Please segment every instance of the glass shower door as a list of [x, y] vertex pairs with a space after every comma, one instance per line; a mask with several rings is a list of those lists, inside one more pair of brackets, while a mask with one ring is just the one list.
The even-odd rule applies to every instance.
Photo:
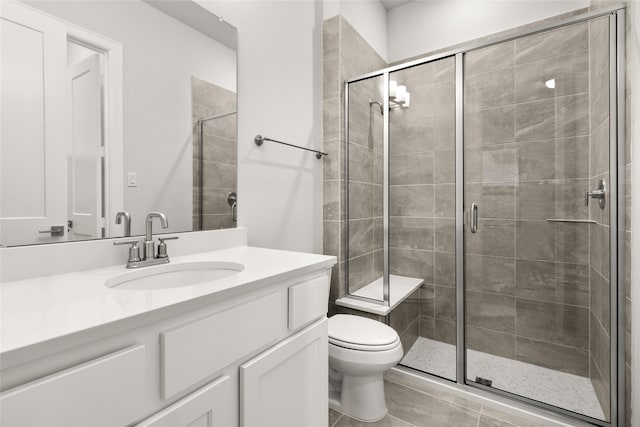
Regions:
[[372, 77], [349, 83], [348, 93], [347, 166], [347, 191], [345, 215], [346, 219], [347, 249], [346, 275], [347, 273], [348, 294], [353, 297], [358, 297], [388, 303], [388, 297], [385, 302], [383, 283], [384, 279], [383, 220], [383, 110], [381, 105], [383, 90], [383, 75]]
[[457, 337], [455, 247], [455, 57], [450, 57], [390, 72], [389, 147], [389, 239], [391, 295], [404, 282], [418, 279], [423, 281], [419, 291], [417, 336], [405, 348], [405, 356], [400, 364], [451, 380], [456, 380], [456, 345]]
[[465, 227], [465, 329], [467, 382], [521, 396], [601, 420], [609, 420], [610, 357], [609, 202], [598, 190], [609, 186], [609, 172], [609, 17], [604, 17], [465, 53], [464, 106], [464, 194], [467, 223]]

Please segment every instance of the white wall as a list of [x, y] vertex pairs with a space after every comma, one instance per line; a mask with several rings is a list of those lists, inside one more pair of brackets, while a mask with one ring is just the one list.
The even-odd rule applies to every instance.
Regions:
[[[235, 52], [140, 1], [115, 2], [111, 1], [28, 1], [27, 3], [50, 14], [105, 36], [123, 44], [124, 82], [124, 170], [138, 173], [138, 187], [125, 187], [125, 209], [132, 214], [132, 234], [143, 234], [146, 214], [152, 211], [160, 211], [166, 214], [170, 225], [169, 231], [184, 231], [192, 229], [192, 126], [190, 78], [192, 74], [231, 90], [235, 90], [236, 82]], [[110, 223], [115, 218], [107, 218]]]
[[387, 17], [389, 63], [412, 57], [463, 42], [581, 8], [589, 6], [589, 0], [545, 0], [541, 1], [523, 0], [518, 1], [484, 0], [432, 0], [428, 1], [414, 1], [389, 11]]
[[356, 30], [384, 60], [388, 62], [388, 42], [387, 19], [387, 11], [379, 1], [363, 0], [340, 1], [340, 13]]
[[267, 142], [260, 148], [252, 142], [256, 134], [315, 149], [322, 149], [322, 3], [314, 1], [247, 1], [225, 2], [198, 0], [198, 3], [225, 19], [238, 29], [238, 224], [248, 228], [249, 245], [320, 253], [322, 249], [322, 162], [311, 153]]

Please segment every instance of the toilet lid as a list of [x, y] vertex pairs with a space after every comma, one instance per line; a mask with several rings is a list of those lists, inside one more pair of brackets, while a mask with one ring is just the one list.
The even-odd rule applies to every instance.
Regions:
[[339, 314], [331, 317], [328, 321], [328, 330], [329, 342], [339, 346], [360, 350], [377, 350], [381, 351], [393, 348], [398, 344], [399, 340], [398, 335], [394, 329], [380, 322], [360, 316]]

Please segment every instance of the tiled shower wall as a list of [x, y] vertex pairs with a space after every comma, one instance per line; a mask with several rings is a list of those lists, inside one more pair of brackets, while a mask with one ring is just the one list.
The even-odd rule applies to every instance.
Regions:
[[[382, 170], [383, 146], [383, 118], [378, 104], [370, 104], [370, 100], [382, 101], [382, 78], [378, 77], [357, 82], [350, 85], [349, 116], [349, 145], [348, 149], [349, 181], [348, 263], [349, 289], [351, 294], [383, 276], [383, 230], [382, 226], [383, 206], [383, 174]], [[378, 297], [382, 300], [382, 292]]]
[[[589, 219], [583, 195], [589, 184], [589, 24], [584, 23], [472, 52], [465, 57], [465, 195], [467, 207], [472, 201], [479, 204], [479, 232], [465, 236], [467, 247], [467, 338], [470, 348], [582, 376], [589, 376], [589, 270], [588, 225], [583, 223], [548, 222], [548, 219]], [[546, 87], [545, 81], [556, 78], [555, 91]]]
[[399, 333], [405, 351], [409, 349], [418, 335], [418, 309], [417, 292], [402, 303], [386, 318], [350, 310], [334, 305], [334, 300], [346, 295], [345, 266], [346, 258], [350, 259], [351, 292], [381, 276], [382, 234], [382, 117], [376, 105], [369, 105], [369, 99], [382, 101], [382, 79], [372, 79], [352, 85], [350, 119], [350, 201], [352, 208], [350, 214], [349, 235], [350, 249], [348, 255], [345, 250], [345, 196], [344, 81], [349, 78], [387, 67], [385, 62], [343, 17], [337, 16], [323, 22], [323, 149], [330, 154], [324, 158], [323, 179], [323, 234], [324, 254], [338, 256], [338, 262], [332, 273], [329, 307], [330, 314], [343, 313], [363, 315], [388, 323]]
[[389, 179], [390, 269], [391, 274], [419, 278], [425, 280], [419, 291], [419, 336], [455, 344], [456, 336], [455, 291], [455, 232], [454, 223], [455, 201], [455, 59], [451, 57], [399, 71], [390, 74], [390, 80], [406, 86], [411, 95], [410, 108], [398, 108], [390, 110], [390, 175]]
[[[237, 155], [236, 114], [225, 117], [204, 122], [203, 137], [204, 175], [203, 188], [204, 220], [202, 229], [206, 230], [235, 227], [236, 223], [232, 220], [231, 209], [227, 202], [227, 194], [237, 189]], [[199, 229], [199, 158], [200, 154], [196, 124], [198, 119], [211, 116], [234, 112], [236, 111], [236, 93], [196, 77], [191, 78], [192, 89], [193, 143], [193, 230]]]

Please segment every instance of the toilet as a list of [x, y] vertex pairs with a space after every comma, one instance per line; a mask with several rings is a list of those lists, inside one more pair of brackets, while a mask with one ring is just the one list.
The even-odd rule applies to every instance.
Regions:
[[403, 356], [402, 344], [396, 330], [380, 322], [371, 319], [353, 315], [337, 314], [328, 319], [329, 363], [329, 406], [334, 409], [361, 421], [374, 422], [384, 417], [387, 412], [384, 392], [383, 373], [400, 361]]

